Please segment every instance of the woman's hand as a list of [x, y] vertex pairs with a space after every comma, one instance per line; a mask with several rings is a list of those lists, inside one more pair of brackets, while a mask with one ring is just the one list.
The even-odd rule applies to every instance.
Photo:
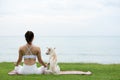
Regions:
[[14, 64], [15, 67], [17, 63], [17, 62], [12, 63]]

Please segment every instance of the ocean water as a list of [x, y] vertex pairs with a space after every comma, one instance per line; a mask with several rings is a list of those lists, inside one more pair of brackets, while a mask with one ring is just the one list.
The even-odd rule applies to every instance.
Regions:
[[[78, 36], [74, 37], [70, 36], [64, 37], [49, 37], [35, 36], [35, 38], [33, 42], [35, 45], [40, 46], [42, 54], [42, 60], [48, 62], [49, 60], [49, 56], [45, 55], [45, 53], [47, 49], [46, 47], [51, 47], [56, 48], [56, 52], [58, 57], [58, 62], [72, 62], [89, 63], [94, 63], [111, 64], [115, 64], [120, 63], [120, 37], [114, 36]], [[16, 62], [18, 57], [18, 50], [20, 46], [26, 44], [24, 37], [25, 36], [1, 36], [0, 39], [0, 62]]]

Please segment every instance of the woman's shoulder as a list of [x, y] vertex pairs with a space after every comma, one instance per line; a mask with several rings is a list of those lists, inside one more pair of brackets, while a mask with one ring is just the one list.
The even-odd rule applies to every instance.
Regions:
[[[32, 45], [32, 49], [39, 50], [40, 50], [40, 47], [35, 45]], [[19, 47], [19, 50], [26, 50], [26, 45], [23, 45]]]
[[32, 45], [32, 47], [36, 48], [40, 48], [40, 47], [36, 45]]
[[39, 46], [33, 45], [33, 48], [36, 50], [40, 50], [40, 47]]
[[19, 50], [24, 50], [26, 46], [24, 45], [23, 45], [19, 47]]

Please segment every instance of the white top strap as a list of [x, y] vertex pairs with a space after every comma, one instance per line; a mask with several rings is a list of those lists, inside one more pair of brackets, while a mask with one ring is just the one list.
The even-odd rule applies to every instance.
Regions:
[[27, 50], [27, 51], [26, 55], [27, 53], [28, 55], [29, 51], [32, 56], [32, 53], [30, 49], [32, 48], [32, 46], [30, 47], [26, 46]]

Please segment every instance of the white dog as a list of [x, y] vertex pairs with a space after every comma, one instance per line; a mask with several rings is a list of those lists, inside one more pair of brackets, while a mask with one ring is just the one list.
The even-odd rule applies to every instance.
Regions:
[[48, 55], [50, 55], [49, 62], [48, 66], [49, 64], [49, 69], [44, 72], [47, 74], [51, 74], [49, 73], [55, 74], [59, 74], [60, 70], [60, 68], [57, 64], [57, 56], [55, 52], [55, 48], [48, 48], [47, 52], [45, 53]]

